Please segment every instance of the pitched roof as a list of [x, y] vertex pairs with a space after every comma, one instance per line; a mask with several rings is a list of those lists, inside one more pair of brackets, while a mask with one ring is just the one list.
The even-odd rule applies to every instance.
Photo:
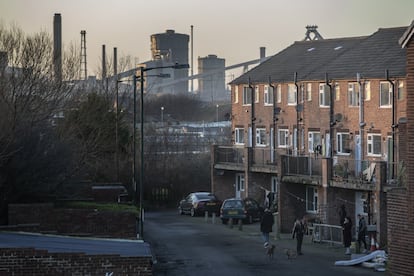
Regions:
[[238, 78], [231, 82], [231, 84], [241, 84], [248, 83], [249, 79], [253, 83], [264, 83], [268, 82], [270, 77], [272, 82], [293, 82], [294, 78], [294, 73], [297, 72], [297, 81], [307, 81], [324, 80], [327, 73], [330, 79], [356, 79], [356, 74], [360, 73], [363, 78], [385, 78], [385, 70], [389, 70], [391, 76], [405, 76], [405, 50], [399, 46], [398, 41], [403, 34], [407, 27], [380, 29], [370, 36], [306, 41], [296, 42]]

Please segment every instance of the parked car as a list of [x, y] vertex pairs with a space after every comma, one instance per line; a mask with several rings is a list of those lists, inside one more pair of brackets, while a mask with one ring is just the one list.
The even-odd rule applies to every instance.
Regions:
[[240, 218], [244, 223], [252, 223], [255, 221], [260, 219], [264, 211], [264, 208], [260, 206], [258, 202], [251, 198], [246, 198], [242, 199], [236, 198], [231, 198], [223, 201], [223, 203], [220, 212], [220, 217], [224, 225], [231, 219], [237, 222]]
[[214, 213], [219, 214], [221, 205], [222, 202], [213, 194], [209, 192], [193, 192], [188, 195], [182, 200], [179, 203], [178, 209], [180, 214], [189, 214], [192, 216], [203, 215], [206, 211], [210, 214]]

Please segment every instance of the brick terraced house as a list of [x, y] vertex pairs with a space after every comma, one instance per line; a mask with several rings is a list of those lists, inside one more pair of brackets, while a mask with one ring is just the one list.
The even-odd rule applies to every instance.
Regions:
[[[343, 206], [355, 225], [357, 225], [357, 214], [364, 214], [367, 222], [376, 232], [376, 239], [380, 246], [389, 248], [394, 272], [404, 275], [413, 264], [403, 257], [405, 253], [414, 258], [414, 183], [410, 183], [414, 176], [414, 151], [413, 143], [414, 127], [409, 125], [414, 119], [414, 61], [413, 24], [409, 27], [381, 28], [369, 36], [324, 39], [317, 33], [316, 26], [307, 26], [308, 31], [316, 33], [313, 40], [307, 35], [307, 39], [296, 42], [259, 65], [231, 82], [232, 120], [232, 145], [215, 145], [212, 154], [212, 189], [220, 198], [237, 197], [254, 197], [262, 203], [268, 191], [274, 192], [277, 198], [279, 214], [279, 227], [282, 232], [290, 231], [295, 218], [305, 216], [311, 220], [333, 225], [340, 225], [339, 209]], [[394, 260], [392, 253], [402, 249], [402, 253]], [[407, 234], [409, 238], [409, 245], [400, 242]]]

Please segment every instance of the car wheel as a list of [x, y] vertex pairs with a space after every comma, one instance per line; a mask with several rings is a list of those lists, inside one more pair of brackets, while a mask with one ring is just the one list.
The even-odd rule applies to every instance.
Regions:
[[179, 214], [181, 215], [185, 214], [184, 213], [181, 207], [177, 208], [179, 209]]
[[253, 223], [253, 218], [250, 214], [248, 218], [248, 223], [251, 224]]
[[191, 208], [190, 213], [190, 214], [193, 218], [196, 214], [195, 209], [193, 208]]

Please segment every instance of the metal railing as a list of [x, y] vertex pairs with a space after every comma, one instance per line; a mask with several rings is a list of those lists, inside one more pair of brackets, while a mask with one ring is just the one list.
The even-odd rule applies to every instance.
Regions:
[[313, 224], [313, 228], [312, 239], [314, 242], [318, 242], [320, 243], [324, 242], [327, 243], [340, 245], [343, 244], [343, 235], [342, 228], [341, 226], [324, 224]]
[[285, 175], [296, 175], [317, 176], [322, 176], [322, 165], [321, 158], [316, 158], [313, 156], [298, 156], [285, 155], [281, 156], [282, 160], [282, 173]]
[[230, 163], [243, 164], [245, 156], [244, 155], [244, 148], [240, 147], [225, 146], [221, 146], [216, 148], [215, 153], [215, 159], [216, 163]]

